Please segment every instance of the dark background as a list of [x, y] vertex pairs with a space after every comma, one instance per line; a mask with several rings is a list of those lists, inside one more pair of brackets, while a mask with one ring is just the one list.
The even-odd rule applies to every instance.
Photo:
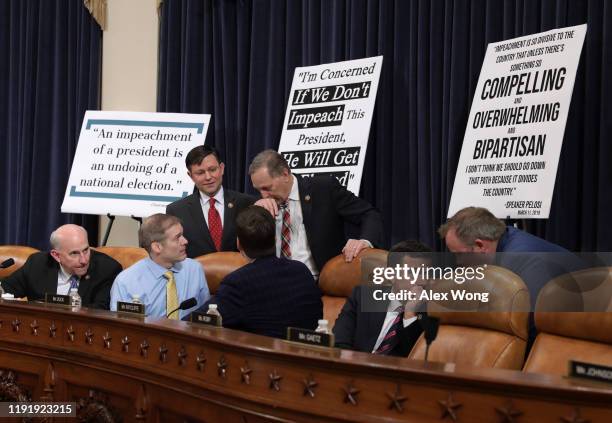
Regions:
[[[588, 28], [572, 98], [549, 220], [523, 221], [527, 230], [575, 251], [612, 250], [612, 227], [608, 224], [611, 201], [612, 169], [607, 165], [612, 153], [611, 127], [612, 3], [601, 0], [378, 0], [296, 0], [286, 1], [252, 0], [164, 0], [161, 13], [158, 112], [212, 113], [207, 142], [219, 148], [226, 161], [225, 186], [253, 192], [246, 170], [252, 157], [264, 148], [277, 149], [294, 67], [382, 55], [384, 59], [360, 194], [381, 210], [385, 226], [385, 246], [410, 237], [441, 247], [434, 230], [445, 219], [470, 106], [488, 43], [587, 22]], [[59, 213], [84, 110], [98, 106], [101, 33], [79, 2], [0, 0], [0, 169], [2, 173], [0, 243], [19, 243], [45, 249], [49, 232], [64, 221], [76, 221], [95, 231], [93, 219]]]

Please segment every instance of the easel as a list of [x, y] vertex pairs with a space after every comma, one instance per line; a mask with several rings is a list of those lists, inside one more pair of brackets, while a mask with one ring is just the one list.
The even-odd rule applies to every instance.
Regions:
[[[115, 220], [116, 216], [109, 213], [107, 213], [107, 219], [108, 217], [109, 221], [107, 224], [104, 237], [100, 246], [106, 246], [113, 225]], [[142, 219], [143, 218], [132, 215], [130, 217], [138, 222], [139, 222], [139, 226], [142, 225]]]

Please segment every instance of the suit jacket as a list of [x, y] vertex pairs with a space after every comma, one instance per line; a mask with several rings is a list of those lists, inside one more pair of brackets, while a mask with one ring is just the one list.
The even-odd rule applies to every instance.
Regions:
[[[527, 286], [530, 294], [531, 307], [535, 309], [536, 301], [540, 291], [550, 280], [562, 274], [580, 269], [581, 264], [575, 255], [562, 247], [511, 226], [507, 226], [506, 230], [500, 239], [497, 246], [497, 253], [514, 253], [497, 255], [497, 264], [512, 271], [521, 277]], [[530, 313], [526, 354], [528, 354], [537, 334], [533, 313]], [[534, 253], [555, 253], [553, 254], [532, 254]]]
[[206, 312], [210, 303], [217, 304], [224, 327], [236, 329], [258, 334], [285, 339], [287, 326], [309, 329], [315, 329], [319, 320], [322, 316], [322, 307], [321, 292], [307, 267], [301, 262], [273, 256], [266, 256], [258, 259], [227, 275], [221, 283], [217, 292], [199, 311]]
[[[59, 265], [48, 252], [39, 252], [30, 256], [22, 267], [9, 276], [2, 284], [6, 292], [11, 293], [17, 297], [23, 297], [27, 296], [30, 301], [44, 299], [46, 293], [57, 293], [57, 288]], [[81, 297], [83, 306], [109, 310], [110, 290], [116, 275], [121, 272], [122, 268], [120, 264], [112, 258], [105, 254], [92, 250], [88, 273], [80, 279], [78, 292]]]
[[346, 243], [345, 228], [345, 222], [359, 227], [358, 239], [368, 239], [375, 246], [380, 245], [382, 240], [382, 223], [380, 212], [366, 201], [356, 196], [341, 185], [336, 178], [324, 176], [304, 177], [296, 175], [298, 185], [304, 224], [310, 248], [315, 262], [320, 271], [326, 262], [333, 257], [339, 254]]
[[[177, 217], [181, 219], [184, 231], [184, 236], [188, 239], [187, 251], [188, 258], [194, 258], [206, 254], [217, 251], [214, 244], [211, 236], [201, 207], [199, 191], [196, 189], [194, 193], [182, 199], [169, 204], [166, 208], [166, 213]], [[222, 251], [237, 251], [235, 225], [235, 218], [239, 211], [247, 207], [255, 202], [255, 198], [235, 191], [224, 189], [224, 209], [223, 228], [221, 248]]]
[[[363, 311], [362, 296], [362, 285], [357, 285], [353, 290], [342, 309], [340, 314], [335, 323], [333, 330], [335, 337], [335, 347], [371, 353], [381, 331], [386, 315], [386, 311]], [[398, 345], [391, 350], [389, 355], [406, 357], [416, 342], [422, 331], [421, 325], [416, 321], [400, 330], [398, 335], [400, 338]], [[388, 300], [384, 305], [385, 310], [388, 304]]]

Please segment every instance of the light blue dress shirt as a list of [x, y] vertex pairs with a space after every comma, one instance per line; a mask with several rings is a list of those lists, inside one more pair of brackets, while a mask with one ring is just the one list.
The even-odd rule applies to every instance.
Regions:
[[[149, 258], [145, 258], [121, 272], [116, 278], [111, 289], [111, 296], [110, 309], [115, 312], [117, 308], [117, 301], [130, 302], [137, 295], [145, 307], [145, 312], [147, 317], [166, 317], [166, 288], [167, 280], [163, 274], [169, 270], [159, 265]], [[188, 258], [175, 264], [170, 270], [174, 272], [179, 305], [182, 301], [194, 297], [197, 301], [197, 305], [187, 310], [181, 310], [179, 318], [183, 318], [203, 305], [210, 297], [209, 289], [201, 265], [196, 261]]]

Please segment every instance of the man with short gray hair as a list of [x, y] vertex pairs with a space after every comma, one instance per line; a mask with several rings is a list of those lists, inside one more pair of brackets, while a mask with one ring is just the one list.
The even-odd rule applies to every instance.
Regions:
[[30, 256], [24, 265], [5, 280], [2, 285], [6, 292], [10, 293], [17, 297], [26, 297], [31, 301], [44, 299], [46, 293], [53, 294], [68, 295], [70, 288], [77, 288], [82, 300], [82, 305], [86, 307], [105, 309], [109, 309], [109, 292], [114, 279], [122, 269], [119, 263], [105, 254], [92, 250], [89, 245], [87, 232], [83, 227], [72, 224], [66, 224], [53, 231], [50, 237], [51, 250], [47, 252], [39, 252]]
[[[180, 221], [177, 217], [161, 213], [152, 215], [144, 220], [139, 230], [139, 245], [149, 253], [149, 257], [141, 260], [119, 274], [115, 280], [111, 292], [111, 310], [115, 311], [117, 307], [117, 301], [126, 302], [131, 302], [137, 299], [145, 305], [145, 315], [155, 317], [167, 317], [171, 319], [178, 319], [187, 315], [205, 302], [210, 296], [209, 291], [201, 265], [197, 261], [187, 258], [186, 247], [188, 242], [183, 235], [183, 228]], [[192, 298], [198, 301], [196, 305], [186, 310], [177, 310], [182, 302]]]
[[[508, 254], [495, 257], [495, 263], [510, 270], [522, 278], [529, 291], [532, 307], [534, 307], [539, 293], [543, 286], [555, 277], [569, 270], [573, 260], [572, 255], [564, 248], [511, 226], [507, 226], [487, 209], [479, 207], [468, 207], [459, 211], [438, 229], [440, 237], [444, 239], [449, 250], [454, 253], [483, 253], [487, 254], [504, 253], [565, 253], [550, 256], [528, 254]], [[530, 314], [528, 350], [535, 338], [536, 330], [532, 315]], [[568, 264], [568, 269], [559, 264]]]
[[438, 229], [440, 237], [444, 239], [449, 250], [455, 253], [482, 252], [486, 253], [505, 252], [568, 252], [564, 248], [511, 226], [507, 226], [487, 209], [480, 207], [468, 207], [459, 211]]
[[[254, 158], [249, 168], [252, 184], [260, 193], [262, 198], [255, 203], [269, 211], [276, 220], [276, 244], [277, 256], [289, 258], [305, 263], [311, 272], [316, 277], [327, 261], [342, 252], [347, 262], [351, 261], [364, 249], [380, 244], [382, 237], [382, 221], [379, 211], [367, 202], [356, 196], [341, 185], [334, 176], [319, 176], [307, 177], [292, 174], [287, 162], [281, 154], [273, 150], [265, 150]], [[358, 228], [358, 235], [348, 240], [344, 229], [346, 222]]]

